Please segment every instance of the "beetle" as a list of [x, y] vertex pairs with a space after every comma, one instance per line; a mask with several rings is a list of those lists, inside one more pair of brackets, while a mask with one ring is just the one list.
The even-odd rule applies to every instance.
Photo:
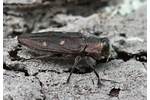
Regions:
[[[70, 74], [67, 80], [67, 84], [68, 83], [73, 72], [79, 61], [84, 57], [89, 67], [92, 68], [98, 79], [98, 83], [97, 84], [99, 88], [101, 85], [100, 79], [98, 74], [94, 67], [96, 64], [96, 60], [100, 60], [103, 57], [107, 58], [107, 62], [106, 60], [107, 63], [109, 58], [110, 52], [110, 48], [109, 39], [106, 37], [102, 37], [86, 36], [81, 33], [77, 32], [58, 32], [48, 31], [50, 32], [45, 32], [30, 34], [25, 34], [18, 36], [18, 42], [23, 45], [27, 47], [35, 52], [39, 54], [41, 54], [41, 56], [33, 57], [34, 58], [24, 59], [26, 60], [33, 59], [50, 57], [54, 55], [60, 54], [67, 55], [75, 56], [75, 58], [74, 63], [70, 72]], [[105, 72], [105, 68], [104, 66], [104, 70]]]

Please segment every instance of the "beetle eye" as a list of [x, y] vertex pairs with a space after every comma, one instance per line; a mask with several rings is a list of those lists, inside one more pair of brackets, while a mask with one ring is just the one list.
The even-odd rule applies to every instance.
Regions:
[[104, 40], [103, 42], [103, 46], [104, 50], [105, 48], [109, 48], [109, 43], [108, 42]]
[[103, 46], [102, 51], [106, 53], [108, 53], [110, 48], [109, 46], [109, 42], [107, 40], [103, 40], [102, 45], [103, 43]]

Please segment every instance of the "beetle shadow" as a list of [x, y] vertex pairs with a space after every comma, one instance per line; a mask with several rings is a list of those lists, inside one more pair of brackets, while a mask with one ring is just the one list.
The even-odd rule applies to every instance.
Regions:
[[[42, 59], [42, 61], [46, 62], [44, 63], [48, 62], [52, 62], [58, 64], [58, 65], [69, 66], [69, 70], [65, 71], [66, 72], [70, 73], [71, 70], [74, 63], [74, 61], [75, 57], [50, 57], [52, 58]], [[87, 64], [85, 60], [86, 59], [81, 59], [81, 61], [79, 61], [79, 62], [75, 68], [73, 72], [73, 73], [78, 74], [82, 74], [89, 73], [93, 71]]]
[[[76, 57], [77, 56], [71, 56], [73, 55], [67, 56], [63, 57], [65, 56], [61, 54], [55, 54], [55, 55], [48, 57], [45, 58], [31, 59], [32, 61], [35, 60], [40, 60], [45, 63], [50, 63], [48, 64], [53, 63], [54, 63], [59, 65], [68, 67], [69, 66], [68, 70], [69, 68], [69, 70], [66, 71], [65, 69], [64, 72], [70, 72], [74, 63], [74, 61]], [[93, 71], [88, 65], [85, 59], [83, 59], [85, 58], [81, 59], [75, 68], [73, 73], [77, 74], [81, 74], [90, 73]], [[94, 67], [98, 72], [103, 71], [105, 66], [105, 63], [107, 68], [107, 66], [109, 61], [111, 61], [112, 59], [110, 58], [108, 62], [107, 61], [107, 65], [106, 62], [107, 60], [107, 58], [102, 58], [104, 59], [96, 60], [96, 65]], [[30, 51], [24, 51], [30, 55], [32, 56], [30, 57], [38, 57], [44, 54], [40, 54], [40, 51], [37, 55], [37, 53], [33, 51], [28, 50]]]
[[[33, 61], [36, 60], [40, 60], [44, 63], [49, 63], [50, 65], [51, 62], [62, 66], [62, 65], [65, 66], [69, 66], [68, 70], [69, 68], [69, 70], [66, 71], [65, 69], [64, 72], [70, 72], [74, 63], [74, 61], [76, 57], [77, 56], [68, 56], [64, 57], [64, 56], [60, 54], [57, 54], [49, 57], [43, 58], [34, 59], [30, 59]], [[81, 59], [74, 70], [74, 72], [72, 73], [78, 74], [82, 74], [89, 73], [93, 71], [88, 65], [85, 59]], [[25, 52], [29, 54], [33, 57], [38, 57], [42, 55], [40, 54], [38, 54], [32, 51], [27, 51]]]

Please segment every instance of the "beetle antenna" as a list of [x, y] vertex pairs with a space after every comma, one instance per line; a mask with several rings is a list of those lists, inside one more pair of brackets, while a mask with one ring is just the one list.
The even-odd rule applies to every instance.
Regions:
[[110, 54], [107, 58], [106, 62], [104, 66], [103, 72], [106, 76], [105, 69], [106, 71], [106, 67], [110, 57]]

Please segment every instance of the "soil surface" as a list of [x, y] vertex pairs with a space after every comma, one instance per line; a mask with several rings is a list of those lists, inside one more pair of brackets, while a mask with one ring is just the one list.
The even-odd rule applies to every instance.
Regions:
[[[83, 0], [83, 2], [79, 2], [78, 0], [72, 0], [65, 2], [61, 0], [50, 2], [46, 0], [33, 0], [31, 3], [27, 0], [22, 1], [12, 0], [4, 0], [3, 15], [3, 45], [4, 43], [3, 52], [3, 99], [6, 100], [81, 100], [146, 100], [147, 96], [147, 27], [147, 6], [144, 6], [129, 14], [125, 16], [120, 16], [110, 17], [110, 15], [104, 11], [104, 8], [109, 5], [117, 5], [107, 1], [103, 2], [98, 1], [92, 2], [92, 0]], [[43, 32], [45, 31], [55, 31], [78, 32], [85, 35], [89, 36], [104, 37], [104, 36], [109, 38], [111, 46], [111, 56], [107, 64], [105, 73], [104, 75], [103, 70], [106, 60], [107, 59], [98, 60], [95, 69], [98, 73], [100, 77], [102, 85], [99, 89], [97, 86], [97, 78], [93, 71], [88, 67], [84, 60], [80, 62], [72, 75], [68, 84], [66, 82], [70, 72], [72, 66], [74, 62], [74, 58], [57, 58], [57, 57], [46, 59], [37, 59], [29, 60], [22, 62], [21, 59], [33, 57], [37, 55], [30, 51], [23, 46], [19, 44], [17, 40], [17, 36], [23, 34], [27, 33], [28, 34], [36, 32]], [[120, 4], [120, 0], [115, 0], [118, 1]]]

